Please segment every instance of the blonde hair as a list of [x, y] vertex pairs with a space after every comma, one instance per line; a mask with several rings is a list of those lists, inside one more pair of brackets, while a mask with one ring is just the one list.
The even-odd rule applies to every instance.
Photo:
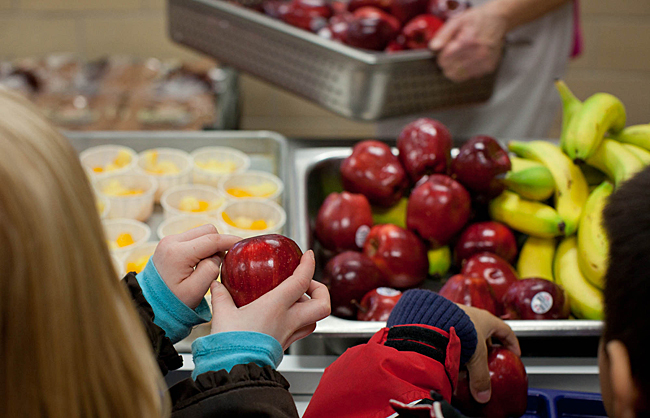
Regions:
[[117, 279], [109, 254], [89, 183], [72, 146], [27, 100], [17, 95], [0, 90], [0, 417], [160, 417], [168, 414], [169, 404], [164, 384], [140, 320], [125, 290]]

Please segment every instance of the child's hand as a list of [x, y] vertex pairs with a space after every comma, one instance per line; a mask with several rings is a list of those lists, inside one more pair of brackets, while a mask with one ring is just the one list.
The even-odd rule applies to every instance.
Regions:
[[310, 250], [302, 256], [300, 263], [292, 275], [269, 292], [247, 305], [237, 308], [226, 288], [220, 282], [213, 282], [211, 287], [213, 314], [211, 329], [212, 334], [231, 331], [250, 331], [263, 333], [273, 337], [286, 349], [294, 342], [309, 335], [315, 328], [316, 322], [328, 316], [331, 310], [329, 292], [324, 284], [312, 280], [315, 264], [313, 252]]
[[487, 359], [488, 357], [488, 347], [491, 337], [495, 337], [499, 339], [507, 349], [520, 356], [521, 352], [517, 338], [511, 328], [503, 321], [485, 310], [458, 304], [471, 319], [475, 327], [477, 334], [477, 346], [474, 354], [466, 364], [469, 376], [470, 390], [475, 400], [481, 403], [487, 403], [491, 396], [491, 386]]
[[195, 309], [200, 303], [212, 283], [219, 276], [223, 253], [242, 238], [234, 236], [219, 234], [215, 226], [208, 224], [190, 230], [182, 234], [167, 236], [160, 241], [152, 257], [153, 263], [161, 277], [174, 295], [191, 309]]

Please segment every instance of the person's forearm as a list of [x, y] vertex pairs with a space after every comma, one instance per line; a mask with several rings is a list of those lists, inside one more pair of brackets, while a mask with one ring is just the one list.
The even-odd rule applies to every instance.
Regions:
[[507, 27], [507, 32], [521, 25], [532, 21], [552, 11], [571, 0], [493, 0], [482, 6], [487, 8], [493, 13], [498, 15], [505, 19]]

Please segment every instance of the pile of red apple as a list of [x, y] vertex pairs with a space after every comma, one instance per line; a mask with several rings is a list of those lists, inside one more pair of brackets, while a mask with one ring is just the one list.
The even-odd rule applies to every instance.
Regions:
[[[330, 288], [333, 315], [348, 319], [381, 320], [379, 315], [367, 315], [368, 311], [380, 311], [377, 306], [382, 305], [385, 318], [399, 296], [396, 292], [374, 291], [382, 287], [403, 290], [421, 286], [429, 274], [429, 253], [443, 246], [454, 248], [454, 267], [458, 273], [449, 279], [439, 293], [455, 302], [484, 309], [507, 319], [560, 319], [569, 317], [568, 299], [563, 288], [550, 281], [533, 278], [520, 280], [513, 266], [517, 256], [517, 241], [513, 232], [505, 225], [481, 217], [485, 204], [505, 190], [498, 178], [511, 169], [508, 154], [495, 139], [488, 136], [474, 136], [462, 146], [454, 159], [451, 155], [452, 138], [447, 128], [440, 122], [429, 119], [418, 119], [405, 127], [397, 141], [397, 155], [384, 143], [372, 140], [362, 141], [355, 145], [350, 156], [341, 163], [340, 174], [344, 192], [327, 195], [318, 213], [315, 225], [315, 236], [329, 261], [324, 269], [322, 281]], [[400, 215], [393, 223], [374, 223], [373, 214], [391, 210]]]
[[290, 25], [316, 33], [322, 37], [363, 49], [392, 52], [409, 49], [425, 49], [429, 42], [447, 19], [471, 7], [467, 1], [457, 0], [355, 0], [343, 1], [313, 0], [268, 0], [262, 3], [261, 11], [267, 15], [281, 20]]

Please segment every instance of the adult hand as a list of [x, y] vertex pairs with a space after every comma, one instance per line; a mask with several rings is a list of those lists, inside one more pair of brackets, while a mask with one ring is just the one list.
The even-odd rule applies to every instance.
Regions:
[[478, 78], [496, 70], [501, 57], [507, 29], [507, 22], [505, 18], [490, 7], [490, 2], [480, 6], [471, 8], [449, 19], [430, 42], [429, 47], [437, 53], [437, 61], [445, 76], [454, 82], [460, 82], [474, 78]]
[[212, 284], [219, 275], [221, 263], [223, 258], [223, 252], [231, 248], [240, 238], [235, 236], [219, 234], [215, 225], [208, 224], [190, 230], [181, 234], [168, 236], [162, 239], [158, 245], [152, 257], [153, 263], [162, 279], [176, 297], [191, 309], [196, 309]]
[[264, 333], [273, 337], [286, 349], [294, 342], [309, 335], [316, 328], [316, 322], [328, 316], [331, 310], [329, 292], [324, 284], [312, 280], [314, 274], [315, 264], [313, 252], [310, 250], [302, 256], [300, 263], [292, 275], [270, 291], [254, 301], [238, 309], [224, 285], [219, 282], [214, 282], [211, 287], [213, 314], [211, 333], [235, 331], [250, 331]]
[[488, 357], [488, 347], [491, 343], [491, 338], [495, 337], [501, 341], [505, 348], [520, 356], [521, 352], [518, 340], [511, 328], [503, 321], [485, 310], [458, 304], [471, 319], [475, 327], [477, 334], [477, 346], [475, 352], [466, 365], [469, 376], [470, 391], [475, 400], [481, 403], [487, 403], [491, 396], [491, 386], [487, 359]]

